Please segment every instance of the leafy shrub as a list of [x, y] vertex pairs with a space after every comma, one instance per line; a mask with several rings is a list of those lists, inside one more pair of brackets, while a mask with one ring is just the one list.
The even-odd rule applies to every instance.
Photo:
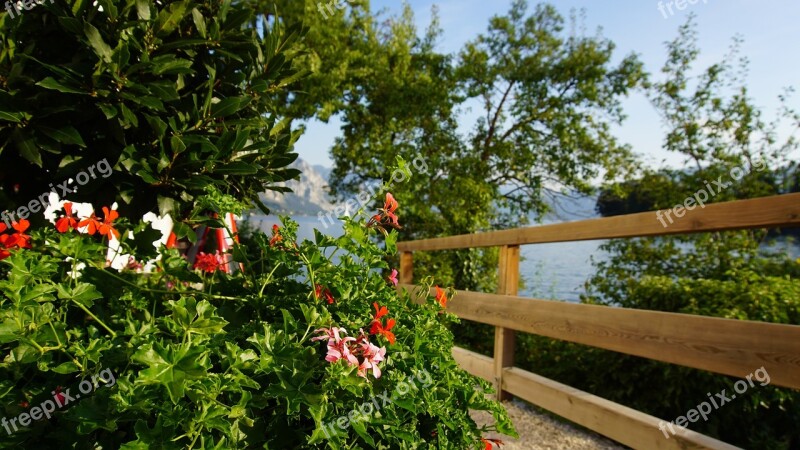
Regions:
[[[73, 231], [59, 233], [51, 227], [34, 229], [29, 248], [13, 248], [2, 262], [4, 279], [0, 284], [0, 403], [8, 420], [64, 394], [75, 397], [80, 382], [99, 375], [101, 382], [89, 396], [67, 400], [67, 405], [0, 440], [0, 448], [113, 448], [138, 449], [221, 448], [484, 448], [480, 433], [494, 429], [514, 435], [502, 406], [486, 397], [492, 386], [458, 368], [451, 355], [452, 336], [445, 326], [457, 320], [427, 295], [424, 304], [415, 304], [407, 292], [398, 293], [387, 276], [386, 257], [396, 252], [397, 231], [387, 232], [384, 246], [376, 238], [382, 222], [359, 223], [345, 218], [343, 237], [333, 238], [317, 233], [314, 241], [296, 242], [297, 225], [286, 218], [269, 236], [257, 231], [247, 245], [236, 244], [233, 253], [246, 269], [233, 276], [220, 272], [216, 256], [201, 254], [193, 270], [177, 250], [162, 248], [156, 272], [148, 274], [105, 268], [104, 246], [97, 238]], [[326, 344], [337, 326], [359, 341], [344, 342], [356, 351], [354, 364], [333, 356], [344, 332]], [[492, 411], [498, 426], [481, 429], [467, 415], [470, 409]], [[378, 398], [380, 407], [375, 413], [353, 420], [353, 410]], [[142, 227], [120, 219], [112, 224], [123, 236]], [[200, 199], [203, 208], [226, 199], [218, 193]], [[397, 393], [388, 404], [383, 402], [384, 391]], [[332, 431], [342, 416], [348, 427]], [[133, 251], [128, 241], [122, 241], [126, 251]]]
[[[229, 194], [258, 203], [257, 194], [299, 174], [296, 170], [286, 168], [297, 156], [289, 151], [296, 136], [290, 131], [291, 118], [280, 118], [274, 112], [275, 97], [288, 94], [287, 87], [301, 75], [293, 66], [293, 45], [300, 36], [300, 29], [284, 30], [280, 22], [260, 19], [258, 6], [248, 1], [65, 0], [45, 3], [14, 18], [0, 13], [0, 162], [2, 166], [0, 202], [16, 208], [29, 202], [94, 163], [106, 158], [114, 170], [111, 176], [94, 180], [67, 196], [74, 201], [108, 205], [119, 200], [122, 214], [137, 218], [157, 206], [161, 215], [168, 213], [181, 220], [209, 184]], [[178, 231], [187, 235], [187, 226]], [[79, 187], [73, 182], [68, 189]]]

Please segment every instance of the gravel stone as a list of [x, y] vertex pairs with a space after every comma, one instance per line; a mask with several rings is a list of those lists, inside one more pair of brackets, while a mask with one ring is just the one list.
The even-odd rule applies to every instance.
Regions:
[[[503, 401], [503, 405], [520, 436], [519, 439], [513, 439], [507, 436], [495, 433], [491, 433], [484, 437], [500, 439], [505, 443], [500, 450], [559, 450], [563, 449], [576, 450], [623, 450], [627, 448], [613, 442], [599, 435], [564, 422], [559, 421], [549, 416], [542, 414], [520, 400]], [[491, 414], [484, 411], [473, 411], [471, 415], [478, 425], [486, 425], [494, 423]]]

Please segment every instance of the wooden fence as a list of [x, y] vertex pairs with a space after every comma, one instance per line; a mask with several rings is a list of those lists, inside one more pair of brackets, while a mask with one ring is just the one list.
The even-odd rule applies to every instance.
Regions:
[[514, 395], [628, 446], [639, 449], [733, 449], [737, 447], [686, 429], [667, 439], [658, 426], [661, 419], [514, 367], [515, 332], [525, 332], [741, 378], [763, 366], [770, 376], [772, 385], [800, 389], [800, 326], [581, 304], [518, 297], [520, 245], [587, 240], [652, 236], [744, 229], [800, 226], [800, 193], [708, 205], [703, 209], [695, 208], [665, 228], [653, 212], [558, 224], [397, 243], [400, 251], [400, 287], [413, 291], [413, 252], [464, 249], [480, 247], [500, 247], [498, 292], [494, 294], [458, 291], [456, 299], [448, 304], [448, 310], [461, 318], [495, 326], [494, 359], [457, 347], [453, 351], [454, 357], [464, 369], [495, 384], [499, 398]]

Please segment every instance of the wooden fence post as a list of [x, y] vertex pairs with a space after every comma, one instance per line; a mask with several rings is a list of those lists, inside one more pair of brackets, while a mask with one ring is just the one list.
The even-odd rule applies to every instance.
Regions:
[[404, 251], [400, 253], [400, 267], [399, 271], [400, 273], [399, 284], [413, 284], [413, 253], [411, 252]]
[[[515, 335], [513, 330], [500, 327], [496, 327], [494, 345], [494, 380], [498, 400], [510, 399], [511, 395], [502, 390], [502, 380], [503, 368], [514, 366]], [[497, 293], [503, 295], [517, 295], [519, 282], [519, 270], [520, 246], [507, 246], [500, 247], [498, 275], [498, 288]]]

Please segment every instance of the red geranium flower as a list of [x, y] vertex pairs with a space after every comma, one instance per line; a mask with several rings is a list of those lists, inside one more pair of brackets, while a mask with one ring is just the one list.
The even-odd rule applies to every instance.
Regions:
[[110, 239], [112, 234], [118, 240], [121, 233], [112, 226], [114, 220], [120, 216], [116, 210], [111, 210], [107, 207], [103, 207], [104, 221], [99, 225], [98, 230], [100, 234], [106, 236]]
[[207, 254], [203, 252], [199, 252], [196, 257], [194, 267], [195, 269], [199, 269], [208, 273], [212, 273], [218, 270], [219, 267], [222, 263], [221, 256], [217, 253], [211, 254]]
[[[17, 232], [11, 235], [0, 235], [0, 242], [6, 249], [10, 249], [14, 247], [25, 248], [30, 248], [30, 236], [23, 233], [29, 228], [30, 224], [28, 220], [22, 219], [18, 222], [12, 222], [12, 228]], [[3, 228], [0, 232], [4, 231], [8, 228], [3, 224]]]
[[80, 221], [77, 225], [78, 229], [79, 228], [87, 227], [86, 232], [90, 235], [94, 235], [102, 224], [97, 218], [93, 212], [91, 216]]
[[390, 331], [396, 325], [396, 319], [387, 318], [385, 326], [380, 320], [380, 318], [388, 314], [388, 308], [384, 306], [380, 307], [376, 301], [373, 305], [376, 311], [370, 331], [371, 334], [382, 335], [386, 337], [390, 344], [394, 344], [396, 340], [394, 333]]
[[501, 440], [497, 439], [491, 439], [481, 438], [482, 443], [486, 444], [485, 445], [485, 450], [492, 450], [493, 446], [493, 445], [497, 445], [499, 449], [499, 447], [504, 444]]
[[387, 193], [385, 199], [384, 210], [388, 213], [394, 213], [397, 209], [399, 205], [391, 193]]
[[272, 228], [273, 236], [270, 240], [269, 245], [272, 247], [276, 245], [277, 243], [281, 242], [283, 238], [280, 234], [280, 228], [276, 223]]
[[436, 292], [436, 294], [435, 299], [440, 303], [443, 308], [446, 308], [446, 305], [448, 300], [445, 291], [442, 290], [439, 286], [435, 286]]
[[335, 300], [330, 290], [318, 284], [315, 287], [315, 297], [318, 299], [324, 297], [329, 304], [334, 304]]
[[402, 228], [399, 223], [398, 217], [395, 213], [399, 205], [391, 193], [386, 193], [385, 202], [383, 208], [379, 209], [380, 214], [374, 215], [369, 221], [368, 226], [375, 226], [385, 234], [387, 234], [383, 226], [387, 226], [398, 229]]
[[64, 203], [63, 207], [66, 213], [66, 216], [59, 218], [56, 222], [56, 229], [61, 233], [66, 233], [70, 229], [75, 229], [78, 224], [78, 220], [73, 216], [72, 209], [72, 202]]

